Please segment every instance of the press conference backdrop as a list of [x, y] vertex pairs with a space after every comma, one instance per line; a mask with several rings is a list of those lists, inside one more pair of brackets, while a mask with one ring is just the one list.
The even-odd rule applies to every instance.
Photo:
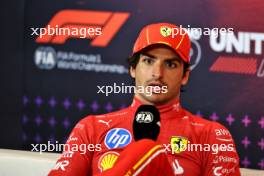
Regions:
[[[264, 4], [261, 0], [245, 1], [238, 0], [228, 1], [211, 1], [207, 0], [195, 1], [187, 0], [183, 1], [165, 0], [156, 2], [111, 0], [105, 1], [72, 1], [68, 0], [60, 1], [33, 1], [28, 0], [23, 3], [23, 12], [24, 22], [22, 27], [23, 31], [23, 54], [19, 54], [18, 60], [23, 60], [22, 69], [22, 79], [23, 95], [21, 101], [20, 121], [22, 126], [22, 137], [23, 149], [32, 150], [31, 144], [53, 142], [64, 143], [71, 130], [78, 121], [89, 114], [100, 114], [118, 110], [130, 105], [133, 94], [98, 94], [98, 86], [132, 85], [133, 81], [128, 75], [126, 59], [131, 53], [134, 42], [141, 28], [146, 24], [158, 22], [171, 22], [186, 28], [200, 28], [204, 31], [215, 28], [232, 28], [234, 32], [229, 35], [220, 34], [216, 39], [211, 35], [191, 35], [192, 41], [191, 61], [192, 67], [190, 81], [181, 97], [182, 105], [191, 112], [211, 120], [219, 122], [227, 127], [233, 135], [241, 161], [241, 167], [264, 169], [264, 61], [263, 52], [264, 30]], [[39, 32], [41, 27], [48, 29], [48, 27], [86, 27], [101, 28], [101, 35], [63, 37], [54, 35], [38, 37], [33, 31]]]

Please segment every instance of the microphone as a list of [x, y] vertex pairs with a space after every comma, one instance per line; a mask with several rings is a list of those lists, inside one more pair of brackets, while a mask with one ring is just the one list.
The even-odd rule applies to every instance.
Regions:
[[156, 141], [160, 131], [160, 114], [158, 110], [155, 106], [151, 105], [142, 105], [140, 106], [139, 106], [135, 114], [134, 120], [133, 121], [133, 130], [134, 140], [137, 141], [141, 139], [151, 139], [155, 141]]

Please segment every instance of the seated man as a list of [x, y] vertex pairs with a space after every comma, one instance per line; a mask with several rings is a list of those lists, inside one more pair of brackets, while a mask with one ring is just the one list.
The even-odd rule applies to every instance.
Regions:
[[[98, 175], [106, 173], [111, 173], [116, 168], [120, 168], [119, 163], [124, 164], [126, 160], [139, 160], [143, 158], [139, 157], [129, 157], [129, 153], [125, 150], [133, 151], [130, 146], [134, 144], [132, 125], [135, 113], [140, 105], [145, 104], [153, 105], [158, 108], [160, 115], [160, 132], [155, 144], [147, 144], [154, 147], [158, 143], [163, 147], [167, 154], [146, 164], [145, 176], [147, 171], [156, 171], [157, 161], [162, 161], [169, 163], [170, 167], [161, 164], [160, 170], [166, 175], [170, 175], [172, 171], [173, 175], [196, 176], [220, 176], [225, 175], [236, 176], [240, 176], [239, 167], [239, 160], [232, 137], [226, 128], [219, 124], [196, 116], [184, 109], [180, 104], [180, 98], [181, 86], [187, 84], [190, 72], [190, 52], [191, 44], [187, 33], [182, 29], [172, 24], [164, 23], [146, 25], [142, 30], [135, 43], [132, 55], [129, 59], [131, 77], [135, 80], [135, 84], [136, 88], [143, 86], [146, 91], [136, 91], [132, 104], [128, 107], [119, 111], [101, 115], [91, 115], [83, 119], [76, 125], [71, 134], [70, 138], [74, 138], [77, 140], [68, 140], [67, 145], [82, 144], [100, 144], [101, 150], [87, 151], [84, 155], [77, 151], [69, 155], [65, 155], [66, 150], [58, 161], [56, 167], [51, 171], [49, 175], [68, 175], [75, 176]], [[131, 175], [136, 175], [137, 169], [128, 173]], [[120, 152], [125, 153], [128, 157], [120, 156]], [[146, 153], [152, 148], [145, 148]], [[137, 141], [137, 143], [144, 145], [144, 143]], [[122, 162], [117, 159], [122, 157]]]

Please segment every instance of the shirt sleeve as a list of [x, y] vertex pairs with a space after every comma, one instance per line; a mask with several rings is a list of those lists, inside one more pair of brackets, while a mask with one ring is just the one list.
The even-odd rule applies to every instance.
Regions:
[[78, 122], [70, 134], [69, 138], [64, 146], [63, 152], [53, 169], [52, 169], [48, 175], [49, 176], [58, 176], [56, 175], [65, 176], [83, 176], [92, 175], [91, 164], [94, 150], [95, 151], [100, 150], [100, 146], [95, 144], [94, 139], [93, 119], [91, 115], [87, 117]]
[[213, 125], [208, 128], [208, 130], [205, 130], [207, 134], [204, 134], [204, 137], [208, 140], [204, 140], [209, 144], [205, 144], [203, 145], [208, 145], [207, 151], [204, 151], [203, 156], [203, 174], [201, 175], [208, 176], [241, 176], [239, 168], [239, 157], [237, 153], [234, 141], [230, 133], [225, 127], [218, 123], [214, 122], [213, 121]]

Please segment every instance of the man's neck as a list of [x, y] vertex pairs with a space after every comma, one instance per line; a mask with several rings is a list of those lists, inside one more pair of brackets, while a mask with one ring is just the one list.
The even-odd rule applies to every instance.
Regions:
[[144, 98], [138, 94], [136, 94], [134, 95], [136, 99], [137, 99], [143, 104], [158, 106], [165, 106], [163, 105], [171, 104], [171, 103], [176, 101], [174, 100], [178, 100], [179, 102], [179, 96], [177, 96], [171, 99], [166, 101], [154, 102], [149, 101]]

